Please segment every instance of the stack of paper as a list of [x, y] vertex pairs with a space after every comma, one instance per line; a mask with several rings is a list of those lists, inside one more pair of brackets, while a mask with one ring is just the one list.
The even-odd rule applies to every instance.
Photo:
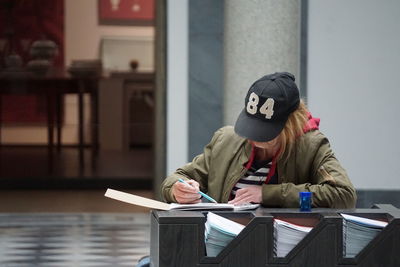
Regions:
[[344, 247], [343, 252], [345, 257], [354, 257], [389, 223], [386, 222], [375, 220], [365, 218], [346, 214], [341, 214], [344, 219], [343, 222], [343, 235]]
[[215, 257], [242, 231], [245, 226], [215, 214], [209, 211], [207, 215], [207, 220], [205, 224], [205, 241], [207, 256], [211, 257]]
[[280, 257], [285, 257], [312, 229], [312, 227], [301, 226], [294, 224], [278, 219], [274, 219], [274, 252], [275, 256]]

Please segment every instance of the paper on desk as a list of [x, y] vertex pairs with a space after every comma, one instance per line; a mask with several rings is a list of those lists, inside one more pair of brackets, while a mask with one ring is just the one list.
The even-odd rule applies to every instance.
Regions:
[[347, 220], [363, 225], [371, 227], [382, 228], [383, 228], [389, 224], [386, 222], [381, 221], [357, 216], [353, 216], [348, 214], [340, 213], [342, 217], [346, 219]]
[[123, 192], [111, 189], [107, 189], [105, 196], [111, 198], [124, 202], [136, 205], [147, 207], [152, 209], [163, 210], [170, 210], [170, 204], [158, 201], [143, 197]]
[[234, 210], [234, 204], [220, 203], [205, 203], [187, 204], [183, 204], [173, 203], [169, 204], [151, 199], [119, 191], [111, 189], [107, 189], [105, 196], [111, 198], [124, 202], [132, 204], [159, 210], [216, 210], [214, 209], [221, 210]]
[[124, 202], [132, 204], [159, 210], [236, 210], [234, 211], [256, 209], [260, 204], [245, 204], [237, 206], [232, 204], [224, 203], [205, 203], [187, 204], [183, 204], [173, 203], [169, 204], [151, 199], [120, 191], [111, 189], [107, 189], [105, 196], [114, 199]]

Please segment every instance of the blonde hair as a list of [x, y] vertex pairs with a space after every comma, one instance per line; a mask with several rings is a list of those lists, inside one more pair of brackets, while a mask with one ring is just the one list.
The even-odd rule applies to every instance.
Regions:
[[298, 107], [295, 111], [290, 114], [288, 119], [283, 130], [279, 135], [280, 149], [278, 156], [278, 159], [281, 159], [286, 152], [286, 157], [284, 160], [286, 161], [291, 153], [294, 147], [295, 139], [300, 136], [304, 134], [303, 130], [308, 120], [308, 110], [303, 100], [301, 99]]

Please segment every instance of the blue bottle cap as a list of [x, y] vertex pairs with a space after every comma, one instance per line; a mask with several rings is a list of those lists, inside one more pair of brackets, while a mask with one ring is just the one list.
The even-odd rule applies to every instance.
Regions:
[[299, 192], [300, 211], [311, 211], [312, 201], [312, 192]]
[[300, 195], [300, 197], [311, 197], [312, 196], [312, 192], [307, 192], [309, 191], [305, 192], [301, 192], [299, 193]]

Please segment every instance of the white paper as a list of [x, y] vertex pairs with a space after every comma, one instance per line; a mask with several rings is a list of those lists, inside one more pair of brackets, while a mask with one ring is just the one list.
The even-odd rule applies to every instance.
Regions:
[[245, 203], [240, 205], [235, 205], [234, 208], [235, 211], [254, 210], [260, 207], [260, 204], [253, 204], [249, 203]]
[[205, 224], [205, 238], [206, 252], [208, 257], [215, 257], [243, 230], [245, 226], [237, 223], [221, 216], [215, 214], [209, 211], [207, 215], [207, 220]]
[[373, 227], [384, 228], [389, 223], [381, 221], [365, 218], [364, 217], [354, 216], [346, 214], [341, 213], [341, 216], [347, 220], [364, 225]]
[[364, 218], [364, 217], [355, 216], [341, 213], [341, 216], [344, 218], [343, 223], [343, 253], [345, 257], [354, 257], [372, 241], [382, 230], [388, 223], [382, 221]]
[[285, 257], [313, 228], [311, 227], [303, 226], [295, 224], [285, 221], [277, 219], [274, 219], [274, 252], [277, 257]]
[[302, 226], [291, 223], [278, 219], [274, 219], [274, 220], [277, 224], [285, 226], [291, 228], [291, 229], [299, 231], [308, 233], [309, 232], [314, 228], [312, 227]]
[[225, 203], [207, 203], [185, 204], [172, 203], [170, 204], [166, 203], [147, 198], [124, 192], [116, 190], [111, 189], [107, 189], [105, 196], [114, 199], [127, 203], [159, 210], [236, 210], [234, 211], [256, 209], [260, 204], [250, 204], [236, 205]]
[[170, 206], [170, 210], [212, 210], [216, 209], [221, 210], [233, 210], [235, 206], [233, 204], [221, 203], [203, 203], [189, 204], [185, 204], [171, 203]]
[[236, 236], [237, 235], [245, 228], [245, 226], [223, 217], [215, 214], [211, 212], [208, 212], [207, 217], [207, 223], [208, 223], [210, 227], [214, 227], [220, 230]]
[[170, 204], [158, 201], [143, 197], [123, 192], [111, 189], [107, 189], [105, 196], [111, 198], [124, 202], [136, 205], [147, 207], [152, 209], [163, 210], [170, 210]]

